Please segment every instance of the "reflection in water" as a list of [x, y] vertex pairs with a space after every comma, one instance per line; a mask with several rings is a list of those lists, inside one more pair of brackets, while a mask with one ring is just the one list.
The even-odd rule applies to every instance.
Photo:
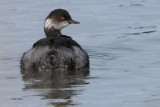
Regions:
[[71, 99], [72, 96], [80, 94], [79, 92], [83, 91], [81, 89], [73, 88], [78, 86], [88, 84], [85, 80], [84, 82], [84, 77], [88, 76], [89, 72], [89, 68], [83, 68], [81, 69], [69, 71], [62, 71], [44, 72], [40, 72], [32, 70], [24, 71], [26, 70], [21, 70], [21, 72], [23, 75], [23, 79], [26, 83], [25, 84], [24, 90], [33, 89], [37, 89], [38, 93], [40, 90], [41, 94], [37, 96], [43, 96], [42, 100], [43, 99], [48, 99], [52, 100], [53, 98], [53, 101], [49, 103], [49, 105], [53, 105], [56, 107], [65, 107], [69, 105], [75, 105], [75, 104]]

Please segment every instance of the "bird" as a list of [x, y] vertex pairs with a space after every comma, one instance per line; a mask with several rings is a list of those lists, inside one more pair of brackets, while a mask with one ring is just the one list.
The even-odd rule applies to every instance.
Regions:
[[40, 71], [48, 71], [67, 70], [79, 69], [81, 68], [90, 66], [89, 65], [89, 55], [85, 52], [87, 51], [83, 50], [81, 46], [74, 40], [70, 36], [64, 35], [61, 32], [61, 30], [71, 24], [79, 24], [80, 22], [73, 20], [71, 16], [67, 10], [63, 9], [56, 9], [52, 11], [51, 11], [47, 17], [46, 18], [44, 24], [44, 30], [46, 37], [39, 40], [33, 44], [32, 48], [25, 52], [24, 53], [21, 58], [21, 69], [28, 70], [32, 69]]

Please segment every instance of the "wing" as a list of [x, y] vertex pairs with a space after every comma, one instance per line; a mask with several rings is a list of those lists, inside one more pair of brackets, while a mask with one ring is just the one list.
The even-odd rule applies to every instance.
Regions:
[[55, 45], [53, 46], [63, 46], [68, 48], [72, 48], [72, 46], [76, 46], [82, 49], [80, 45], [69, 36], [63, 35], [60, 36], [62, 37], [55, 37], [45, 38], [38, 40], [35, 44], [34, 42], [33, 48], [41, 46], [45, 46], [46, 45], [51, 46]]
[[34, 68], [40, 70], [44, 69], [43, 70], [49, 69], [53, 70], [58, 69], [69, 69], [80, 68], [89, 65], [89, 59], [88, 55], [81, 47], [78, 43], [71, 38], [67, 36], [63, 36], [59, 37], [45, 38], [41, 39], [34, 44], [32, 49], [31, 49], [27, 52], [26, 52], [22, 58], [22, 63], [24, 68]]

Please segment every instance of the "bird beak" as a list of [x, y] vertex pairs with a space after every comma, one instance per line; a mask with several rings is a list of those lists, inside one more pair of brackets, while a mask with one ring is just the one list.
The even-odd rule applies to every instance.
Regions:
[[80, 22], [72, 20], [69, 20], [69, 23], [72, 24], [80, 24]]

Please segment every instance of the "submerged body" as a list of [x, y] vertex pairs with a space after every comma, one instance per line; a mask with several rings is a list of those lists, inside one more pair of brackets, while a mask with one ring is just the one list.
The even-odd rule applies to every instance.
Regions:
[[24, 69], [35, 69], [40, 71], [55, 70], [68, 70], [80, 68], [84, 67], [89, 65], [89, 59], [88, 55], [81, 47], [77, 42], [73, 40], [69, 37], [65, 36], [60, 36], [62, 37], [55, 37], [45, 38], [38, 41], [33, 45], [32, 49], [31, 49], [25, 53], [24, 54], [22, 57], [21, 64], [21, 68]]

